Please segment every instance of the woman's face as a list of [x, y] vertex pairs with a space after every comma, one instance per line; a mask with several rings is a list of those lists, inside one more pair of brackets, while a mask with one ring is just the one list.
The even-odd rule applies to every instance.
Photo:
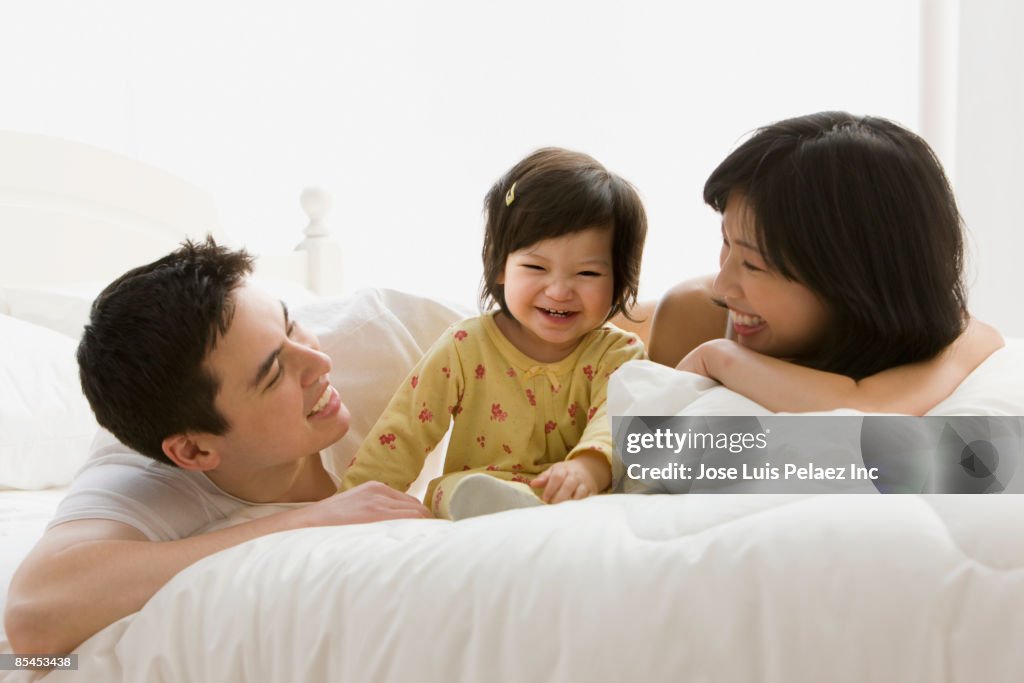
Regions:
[[733, 191], [728, 199], [722, 222], [723, 241], [720, 256], [720, 271], [714, 282], [714, 292], [729, 307], [731, 328], [737, 343], [758, 352], [781, 358], [799, 358], [815, 352], [825, 336], [830, 316], [825, 303], [806, 286], [788, 279], [768, 266], [757, 246], [752, 213], [748, 208], [742, 194]]

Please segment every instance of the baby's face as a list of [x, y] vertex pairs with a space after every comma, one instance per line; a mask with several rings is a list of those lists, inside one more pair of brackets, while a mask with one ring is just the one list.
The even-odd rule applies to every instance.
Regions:
[[554, 362], [569, 355], [584, 335], [602, 325], [611, 309], [614, 284], [612, 253], [613, 231], [609, 228], [591, 228], [555, 238], [543, 240], [510, 254], [497, 284], [503, 285], [506, 305], [515, 320], [509, 321], [499, 316], [499, 326], [512, 343], [527, 355], [541, 362]]
[[714, 292], [729, 308], [732, 335], [738, 343], [761, 353], [782, 358], [799, 358], [814, 352], [825, 336], [830, 320], [829, 310], [820, 297], [802, 284], [788, 279], [768, 265], [758, 248], [752, 220], [742, 195], [734, 192], [730, 196], [723, 214], [722, 227], [723, 241], [720, 256], [720, 271], [714, 282]]

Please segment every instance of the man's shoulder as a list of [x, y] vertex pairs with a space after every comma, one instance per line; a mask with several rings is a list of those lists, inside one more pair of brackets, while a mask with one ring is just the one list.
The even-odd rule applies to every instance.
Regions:
[[172, 465], [164, 464], [133, 451], [102, 430], [93, 442], [88, 459], [76, 476], [67, 495], [61, 503], [49, 527], [69, 521], [96, 519], [115, 521], [134, 527], [151, 540], [171, 540], [187, 536], [204, 526], [230, 514], [245, 503], [224, 493], [200, 473], [186, 471]]

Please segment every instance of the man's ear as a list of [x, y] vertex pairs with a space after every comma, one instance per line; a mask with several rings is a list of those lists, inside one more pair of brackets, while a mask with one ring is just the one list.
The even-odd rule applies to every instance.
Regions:
[[162, 442], [162, 449], [165, 455], [180, 468], [186, 470], [203, 472], [216, 468], [219, 464], [219, 456], [216, 451], [204, 450], [199, 446], [196, 435], [188, 434], [176, 434], [165, 438]]

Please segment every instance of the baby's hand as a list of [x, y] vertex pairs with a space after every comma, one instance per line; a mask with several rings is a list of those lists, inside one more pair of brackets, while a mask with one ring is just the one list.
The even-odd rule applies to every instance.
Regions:
[[604, 490], [611, 481], [611, 471], [607, 459], [599, 453], [584, 453], [571, 460], [556, 463], [530, 482], [531, 487], [544, 488], [541, 498], [548, 503], [559, 503], [567, 500], [584, 498]]

